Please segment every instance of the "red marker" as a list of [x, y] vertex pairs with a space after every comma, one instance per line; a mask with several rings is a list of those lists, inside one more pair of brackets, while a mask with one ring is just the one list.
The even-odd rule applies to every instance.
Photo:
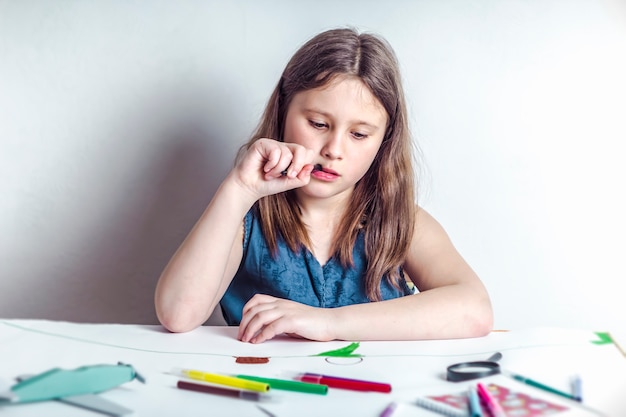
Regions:
[[311, 373], [303, 373], [295, 378], [303, 382], [327, 385], [328, 387], [352, 390], [361, 391], [371, 391], [387, 393], [391, 392], [391, 384], [360, 380], [323, 375]]

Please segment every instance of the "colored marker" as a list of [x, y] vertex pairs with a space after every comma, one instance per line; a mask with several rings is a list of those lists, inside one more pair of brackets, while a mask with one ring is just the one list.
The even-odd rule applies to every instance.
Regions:
[[391, 417], [397, 407], [397, 403], [395, 402], [391, 402], [383, 411], [380, 415], [379, 417]]
[[177, 381], [177, 388], [187, 390], [198, 392], [211, 394], [228, 397], [237, 398], [253, 401], [259, 401], [263, 399], [264, 394], [256, 392], [219, 387], [185, 381]]
[[258, 392], [267, 392], [270, 388], [269, 384], [225, 375], [215, 374], [194, 370], [182, 369], [184, 370], [179, 370], [179, 373], [192, 379], [198, 380], [220, 385], [228, 386], [241, 389]]
[[387, 383], [383, 383], [361, 380], [337, 377], [311, 373], [305, 373], [296, 377], [296, 379], [304, 382], [328, 385], [328, 387], [344, 389], [360, 391], [372, 391], [386, 393], [391, 392], [391, 385]]
[[572, 395], [576, 401], [582, 402], [582, 381], [579, 375], [576, 375], [572, 377]]
[[470, 413], [470, 417], [483, 417], [482, 409], [480, 404], [480, 400], [475, 386], [470, 386], [468, 389], [468, 401]]
[[478, 394], [482, 399], [485, 403], [490, 412], [493, 417], [506, 417], [504, 411], [500, 405], [496, 400], [490, 393], [488, 389], [481, 383], [477, 383], [477, 390]]
[[271, 389], [292, 391], [315, 394], [326, 395], [328, 391], [328, 386], [315, 383], [302, 382], [289, 380], [277, 379], [260, 377], [245, 375], [238, 375], [235, 377], [239, 378], [254, 381], [265, 383], [269, 385]]
[[[320, 164], [315, 164], [313, 170], [314, 171], [321, 171], [322, 169], [322, 165]], [[283, 176], [286, 176], [288, 173], [289, 167], [292, 165], [290, 164], [286, 169], [281, 172], [282, 177]]]
[[576, 397], [568, 393], [559, 390], [534, 380], [517, 374], [511, 374], [511, 377], [516, 380], [523, 383], [543, 390], [572, 400], [577, 400]]

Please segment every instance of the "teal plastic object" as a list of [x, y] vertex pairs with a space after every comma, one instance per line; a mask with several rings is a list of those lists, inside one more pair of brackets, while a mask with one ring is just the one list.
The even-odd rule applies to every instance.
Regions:
[[143, 378], [139, 375], [131, 365], [121, 364], [115, 365], [93, 365], [80, 367], [73, 370], [67, 370], [56, 368], [28, 378], [12, 386], [10, 390], [14, 395], [13, 401], [22, 402], [28, 402], [43, 401], [88, 394], [96, 394], [108, 390], [135, 379], [144, 382]]

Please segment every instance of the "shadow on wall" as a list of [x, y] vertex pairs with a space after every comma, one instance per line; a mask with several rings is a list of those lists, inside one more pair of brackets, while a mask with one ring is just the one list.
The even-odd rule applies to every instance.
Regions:
[[89, 256], [80, 263], [72, 275], [84, 278], [81, 294], [77, 294], [75, 299], [90, 300], [89, 303], [79, 302], [67, 313], [72, 315], [69, 319], [83, 321], [108, 322], [157, 323], [154, 311], [153, 298], [156, 281], [169, 259], [183, 240], [207, 204], [222, 178], [219, 159], [225, 159], [217, 152], [211, 152], [213, 141], [201, 131], [175, 132], [170, 141], [171, 147], [163, 151], [162, 159], [154, 161], [151, 171], [142, 173], [143, 178], [136, 181], [136, 190], [124, 198], [114, 217], [114, 221], [90, 245]]
[[[152, 324], [158, 323], [154, 310], [154, 292], [157, 280], [163, 269], [204, 209], [223, 178], [224, 172], [224, 155], [214, 149], [220, 145], [214, 141], [211, 133], [186, 126], [169, 134], [167, 142], [171, 144], [153, 164], [149, 172], [144, 172], [133, 193], [125, 197], [115, 216], [115, 222], [109, 226], [93, 245], [90, 258], [81, 263], [75, 276], [90, 277], [83, 290], [91, 292], [92, 303], [76, 305], [73, 312], [76, 320], [85, 321], [126, 322]], [[223, 320], [218, 310], [218, 315], [211, 319], [211, 323], [220, 324]]]
[[[227, 109], [214, 110], [200, 105], [190, 112], [189, 107], [168, 119], [154, 122], [160, 126], [150, 139], [142, 132], [144, 140], [133, 144], [132, 128], [122, 127], [122, 134], [138, 157], [142, 162], [137, 168], [127, 161], [124, 162], [130, 174], [112, 191], [117, 202], [102, 217], [111, 221], [107, 224], [91, 224], [90, 229], [82, 231], [82, 240], [74, 250], [80, 254], [79, 259], [64, 267], [63, 274], [67, 281], [52, 286], [64, 285], [60, 291], [65, 306], [43, 307], [46, 319], [75, 321], [80, 322], [158, 324], [154, 308], [154, 290], [161, 272], [202, 212], [231, 166], [238, 143], [232, 143], [232, 149], [227, 148], [222, 130], [236, 122], [223, 117]], [[218, 308], [206, 324], [225, 324]], [[94, 185], [92, 193], [98, 193], [98, 180], [105, 180], [101, 171], [98, 178], [93, 178]], [[161, 109], [146, 117], [155, 119], [171, 109]], [[223, 101], [214, 99], [209, 107], [223, 105]], [[145, 119], [146, 114], [131, 123], [136, 124]], [[36, 318], [43, 318], [40, 311]]]

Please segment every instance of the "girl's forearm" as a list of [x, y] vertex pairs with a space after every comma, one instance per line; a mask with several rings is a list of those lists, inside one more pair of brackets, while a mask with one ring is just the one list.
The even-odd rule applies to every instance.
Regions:
[[245, 214], [254, 203], [254, 199], [241, 189], [230, 175], [221, 185], [202, 215], [163, 271], [156, 288], [155, 297], [155, 304], [157, 315], [161, 323], [170, 331], [181, 332], [190, 330], [200, 325], [208, 319], [234, 274], [233, 265], [238, 265], [241, 255], [241, 249], [237, 250], [236, 241], [242, 233], [242, 221]]
[[441, 287], [392, 300], [347, 306], [335, 309], [334, 338], [342, 340], [416, 340], [462, 338], [484, 336], [492, 330], [493, 317], [491, 304], [488, 296], [482, 285], [478, 284], [458, 284]]

